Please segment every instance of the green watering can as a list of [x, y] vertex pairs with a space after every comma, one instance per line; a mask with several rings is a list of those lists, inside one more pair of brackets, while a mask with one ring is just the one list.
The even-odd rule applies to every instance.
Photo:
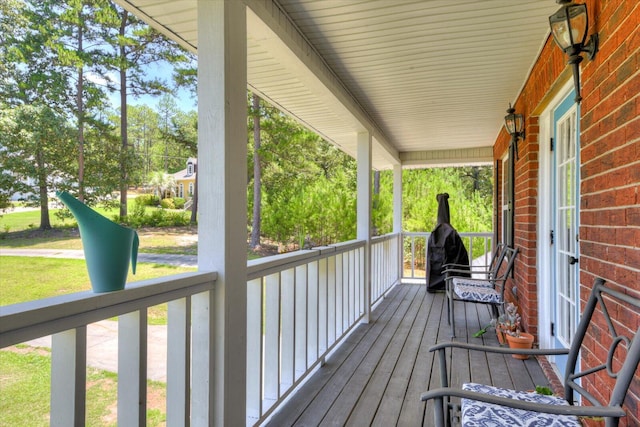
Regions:
[[56, 196], [70, 209], [78, 224], [90, 280], [94, 292], [100, 293], [120, 290], [124, 289], [129, 267], [129, 259], [131, 262], [133, 275], [135, 275], [139, 242], [138, 236], [136, 231], [113, 222], [98, 213], [66, 192], [57, 190]]

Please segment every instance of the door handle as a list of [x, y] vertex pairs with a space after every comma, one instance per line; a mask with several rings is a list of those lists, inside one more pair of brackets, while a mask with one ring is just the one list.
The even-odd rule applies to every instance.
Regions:
[[572, 265], [573, 265], [579, 262], [579, 258], [573, 257], [574, 256], [569, 256], [569, 264]]

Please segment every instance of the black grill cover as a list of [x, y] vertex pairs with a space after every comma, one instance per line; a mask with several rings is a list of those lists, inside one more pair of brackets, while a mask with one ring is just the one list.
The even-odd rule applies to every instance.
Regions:
[[[438, 214], [437, 223], [428, 240], [426, 268], [426, 277], [427, 291], [432, 292], [445, 289], [445, 278], [442, 272], [444, 264], [452, 263], [464, 265], [468, 270], [469, 262], [468, 253], [458, 233], [450, 224], [450, 216], [448, 200], [449, 196], [447, 193], [437, 194], [438, 206]], [[464, 276], [469, 277], [469, 274], [456, 274], [459, 276]]]

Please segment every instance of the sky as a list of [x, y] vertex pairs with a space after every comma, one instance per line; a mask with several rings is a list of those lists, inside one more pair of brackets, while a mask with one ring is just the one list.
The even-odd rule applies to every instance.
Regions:
[[[181, 111], [186, 112], [197, 109], [197, 105], [196, 100], [189, 90], [181, 89], [176, 92], [175, 98], [176, 104]], [[163, 79], [169, 83], [171, 79], [172, 67], [164, 62], [150, 65], [146, 72], [150, 77]], [[157, 106], [162, 96], [154, 96], [146, 95], [141, 97], [130, 97], [128, 101], [128, 105], [136, 105], [138, 106], [145, 105], [157, 110]], [[109, 94], [109, 98], [114, 109], [119, 108], [120, 102], [120, 95], [118, 90]], [[106, 80], [95, 74], [86, 73], [86, 78], [94, 83], [106, 86]], [[115, 72], [108, 77], [114, 82], [119, 82], [119, 77]]]

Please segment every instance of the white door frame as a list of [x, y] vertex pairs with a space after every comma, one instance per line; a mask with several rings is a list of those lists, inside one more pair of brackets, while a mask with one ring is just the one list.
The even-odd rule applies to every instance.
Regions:
[[[552, 260], [552, 248], [550, 243], [552, 227], [554, 220], [552, 213], [553, 201], [550, 195], [555, 194], [552, 190], [553, 165], [550, 144], [551, 138], [554, 132], [553, 111], [574, 87], [570, 79], [549, 102], [539, 117], [539, 127], [538, 208], [537, 216], [538, 220], [537, 229], [537, 278], [538, 300], [538, 340], [541, 348], [552, 348], [554, 344], [551, 334], [550, 326], [554, 311], [554, 301], [552, 293], [552, 284], [555, 279], [553, 275]], [[553, 357], [549, 358], [553, 361]]]

